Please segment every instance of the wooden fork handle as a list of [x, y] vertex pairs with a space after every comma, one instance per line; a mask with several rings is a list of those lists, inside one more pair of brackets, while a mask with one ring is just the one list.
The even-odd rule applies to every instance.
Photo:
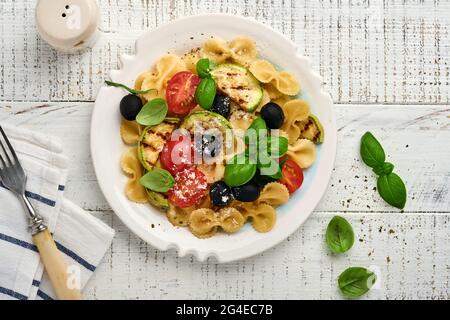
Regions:
[[48, 229], [47, 229], [33, 235], [33, 242], [37, 247], [45, 268], [58, 298], [62, 300], [81, 300], [81, 295], [79, 288], [71, 288], [67, 265], [61, 253], [57, 248], [53, 238]]

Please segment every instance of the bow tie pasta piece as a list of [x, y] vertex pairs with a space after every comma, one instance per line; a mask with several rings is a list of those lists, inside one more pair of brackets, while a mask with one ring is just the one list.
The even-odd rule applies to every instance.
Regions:
[[192, 233], [196, 236], [200, 238], [207, 238], [213, 236], [217, 231], [218, 227], [220, 223], [214, 210], [205, 208], [201, 209], [194, 210], [191, 214], [189, 218], [189, 227]]
[[288, 145], [288, 150], [286, 154], [293, 160], [302, 168], [305, 169], [311, 166], [314, 162], [316, 158], [316, 145], [312, 141], [305, 139], [299, 139], [292, 145]]
[[211, 184], [217, 181], [222, 180], [224, 176], [225, 168], [224, 164], [220, 163], [214, 163], [210, 164], [201, 164], [197, 165], [197, 169], [201, 171], [206, 177], [208, 183]]
[[297, 100], [292, 100], [286, 103], [281, 107], [283, 110], [285, 116], [285, 120], [281, 129], [287, 133], [289, 137], [289, 143], [291, 144], [295, 142], [299, 137], [301, 132], [299, 127], [297, 123], [305, 120], [309, 117], [310, 111], [309, 105], [305, 101], [296, 99]]
[[251, 39], [247, 37], [242, 36], [238, 36], [229, 43], [230, 57], [231, 55], [232, 60], [242, 65], [246, 66], [257, 57], [257, 52], [256, 43]]
[[264, 187], [258, 200], [258, 203], [265, 203], [275, 207], [283, 204], [288, 202], [289, 198], [289, 191], [285, 186], [281, 184], [276, 182], [271, 182], [273, 183], [269, 183]]
[[188, 225], [190, 214], [196, 209], [194, 208], [180, 208], [170, 203], [169, 204], [169, 209], [166, 214], [166, 215], [168, 219], [174, 226], [185, 227]]
[[138, 143], [143, 130], [142, 126], [135, 121], [128, 121], [124, 119], [123, 119], [121, 123], [120, 132], [122, 139], [123, 140], [125, 144], [131, 145], [135, 145]]
[[271, 93], [271, 98], [274, 99], [282, 95], [294, 96], [298, 94], [300, 90], [300, 85], [296, 78], [290, 73], [285, 71], [280, 72], [276, 70], [274, 66], [269, 62], [265, 60], [254, 60], [250, 65], [249, 70], [255, 77], [259, 81], [266, 84], [265, 88]]
[[249, 71], [254, 75], [256, 79], [263, 83], [269, 83], [277, 77], [278, 73], [274, 66], [269, 62], [265, 60], [256, 60], [251, 63], [251, 64], [249, 68]]
[[211, 209], [204, 208], [192, 211], [192, 212], [189, 218], [189, 228], [194, 235], [200, 238], [209, 238], [217, 232], [219, 227], [228, 233], [234, 233], [241, 229], [245, 222], [245, 219], [239, 211], [234, 208], [225, 208], [221, 209], [217, 212]]
[[144, 187], [140, 185], [139, 180], [143, 176], [143, 171], [139, 160], [137, 154], [137, 148], [130, 148], [122, 155], [121, 162], [121, 168], [129, 177], [125, 187], [125, 192], [129, 200], [139, 203], [147, 203], [148, 199], [146, 191]]
[[231, 57], [230, 51], [226, 41], [220, 38], [213, 38], [206, 40], [202, 46], [203, 55], [213, 61], [219, 64], [224, 63], [227, 59]]
[[157, 91], [153, 90], [146, 94], [141, 95], [145, 100], [149, 101], [155, 98], [165, 98], [165, 92], [167, 85], [168, 81], [172, 78], [172, 76], [181, 71], [186, 71], [187, 69], [185, 62], [178, 56], [173, 54], [168, 54], [161, 57], [157, 63], [154, 72], [146, 72], [142, 75], [138, 77], [137, 84], [141, 81], [140, 90], [156, 89]]
[[252, 225], [255, 230], [262, 233], [268, 232], [272, 229], [276, 222], [276, 212], [275, 208], [270, 205], [263, 203], [249, 203], [237, 202], [232, 205], [243, 215], [246, 220], [250, 218], [252, 219]]
[[278, 73], [278, 77], [273, 80], [274, 83], [275, 81], [275, 86], [281, 93], [289, 96], [293, 96], [297, 95], [300, 91], [300, 85], [296, 78], [291, 73], [284, 71]]
[[152, 72], [151, 71], [148, 71], [144, 72], [139, 75], [138, 76], [135, 81], [134, 88], [135, 86], [135, 90], [139, 90], [139, 91], [143, 90], [142, 88], [142, 84], [147, 77], [151, 77], [152, 76]]
[[236, 209], [231, 207], [227, 207], [219, 210], [218, 214], [220, 225], [220, 226], [224, 231], [228, 233], [232, 233], [236, 232], [242, 228], [245, 223], [246, 220], [240, 212]]

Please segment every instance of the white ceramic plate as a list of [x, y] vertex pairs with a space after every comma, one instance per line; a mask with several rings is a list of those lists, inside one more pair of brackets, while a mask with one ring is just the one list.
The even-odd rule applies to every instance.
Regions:
[[201, 261], [213, 256], [220, 262], [227, 262], [252, 256], [272, 247], [285, 239], [299, 227], [306, 220], [320, 200], [327, 187], [334, 163], [336, 148], [336, 129], [331, 98], [321, 89], [322, 81], [319, 75], [312, 70], [308, 59], [298, 54], [298, 49], [295, 44], [280, 33], [256, 21], [242, 17], [220, 14], [210, 14], [189, 17], [172, 22], [157, 29], [146, 32], [137, 40], [135, 56], [121, 56], [121, 68], [110, 72], [111, 80], [132, 86], [137, 75], [153, 66], [159, 57], [169, 51], [173, 53], [181, 54], [199, 45], [211, 36], [231, 39], [238, 35], [247, 35], [256, 41], [260, 55], [281, 68], [292, 73], [299, 79], [302, 89], [301, 97], [309, 101], [313, 113], [317, 115], [325, 129], [325, 142], [318, 147], [318, 157], [313, 166], [305, 171], [305, 180], [301, 189], [294, 194], [286, 205], [278, 208], [277, 222], [272, 232], [262, 233], [255, 232], [249, 223], [238, 233], [230, 235], [220, 233], [209, 239], [199, 239], [192, 235], [187, 228], [176, 228], [166, 219], [165, 215], [148, 205], [141, 205], [130, 202], [123, 193], [126, 177], [122, 174], [119, 163], [121, 155], [127, 148], [121, 140], [119, 132], [121, 117], [119, 111], [119, 102], [126, 93], [121, 89], [104, 87], [99, 91], [92, 117], [91, 132], [91, 151], [96, 174], [104, 195], [114, 211], [127, 226], [138, 236], [153, 246], [161, 250], [175, 248], [180, 256], [191, 254]]

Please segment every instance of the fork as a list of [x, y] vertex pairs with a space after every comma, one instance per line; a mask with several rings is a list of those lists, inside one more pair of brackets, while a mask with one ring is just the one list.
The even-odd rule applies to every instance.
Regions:
[[[82, 298], [79, 289], [69, 285], [69, 271], [62, 255], [57, 248], [53, 238], [43, 220], [35, 211], [32, 205], [25, 194], [25, 189], [27, 177], [17, 157], [17, 156], [1, 126], [0, 131], [6, 144], [6, 147], [0, 138], [0, 177], [5, 187], [22, 199], [27, 209], [29, 216], [33, 242], [38, 249], [42, 261], [58, 298], [65, 300], [78, 300]], [[1, 150], [3, 150], [4, 158], [2, 155]]]

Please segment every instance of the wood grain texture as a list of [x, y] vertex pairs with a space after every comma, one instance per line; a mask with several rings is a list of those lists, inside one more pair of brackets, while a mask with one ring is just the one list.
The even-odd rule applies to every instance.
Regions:
[[[101, 38], [94, 48], [74, 55], [65, 55], [52, 50], [37, 36], [34, 25], [34, 1], [0, 1], [0, 121], [63, 137], [66, 152], [72, 160], [66, 196], [118, 231], [110, 250], [89, 283], [85, 295], [90, 298], [148, 298], [153, 299], [176, 298], [218, 299], [267, 298], [279, 299], [298, 298], [340, 298], [336, 284], [338, 274], [350, 265], [372, 266], [380, 273], [381, 285], [369, 293], [368, 298], [410, 299], [415, 298], [450, 299], [450, 147], [450, 2], [433, 0], [376, 1], [302, 0], [207, 0], [161, 1], [99, 0], [102, 11]], [[110, 70], [118, 67], [118, 57], [124, 53], [132, 53], [135, 40], [142, 31], [184, 16], [208, 12], [224, 12], [252, 17], [282, 32], [300, 45], [301, 51], [312, 59], [314, 69], [319, 71], [336, 104], [339, 144], [335, 169], [326, 194], [310, 219], [286, 241], [275, 248], [255, 257], [229, 264], [199, 263], [191, 258], [178, 258], [174, 252], [160, 252], [135, 237], [111, 211], [99, 189], [90, 159], [89, 142], [90, 118], [96, 93]], [[375, 176], [359, 160], [358, 149], [360, 136], [369, 129], [381, 140], [390, 161], [396, 165], [395, 171], [404, 179], [408, 189], [408, 201], [403, 213], [386, 205], [374, 190]], [[324, 244], [324, 229], [334, 214], [346, 216], [354, 226], [357, 239], [354, 249], [341, 256], [331, 256]]]
[[124, 53], [132, 53], [134, 41], [142, 31], [184, 16], [212, 12], [222, 12], [252, 17], [280, 31], [298, 43], [303, 53], [312, 59], [314, 68], [323, 75], [326, 88], [331, 94], [336, 103], [428, 103], [449, 104], [450, 78], [450, 3], [446, 1], [357, 1], [261, 0], [257, 1], [237, 0], [134, 1], [122, 0], [111, 1], [103, 0], [99, 1], [102, 11], [102, 36], [95, 47], [85, 52], [73, 55], [60, 54], [50, 48], [37, 36], [33, 21], [35, 0], [24, 0], [13, 4], [0, 1], [0, 10], [2, 14], [0, 31], [2, 51], [0, 55], [0, 94], [4, 100], [25, 101], [92, 101], [108, 72], [118, 66], [118, 57]]
[[355, 245], [348, 253], [337, 256], [330, 254], [325, 246], [324, 234], [327, 224], [334, 214], [319, 212], [314, 213], [303, 226], [284, 242], [260, 255], [240, 261], [226, 264], [200, 263], [189, 257], [178, 258], [174, 252], [163, 253], [154, 249], [130, 233], [115, 216], [103, 212], [98, 214], [113, 225], [117, 233], [110, 251], [88, 285], [86, 294], [93, 299], [125, 298], [138, 299], [341, 299], [336, 283], [338, 275], [350, 265], [370, 267], [376, 271], [380, 280], [380, 287], [372, 289], [365, 298], [374, 299], [449, 299], [449, 259], [448, 252], [450, 216], [387, 214], [367, 215], [363, 213], [345, 215], [353, 225], [356, 236]]

